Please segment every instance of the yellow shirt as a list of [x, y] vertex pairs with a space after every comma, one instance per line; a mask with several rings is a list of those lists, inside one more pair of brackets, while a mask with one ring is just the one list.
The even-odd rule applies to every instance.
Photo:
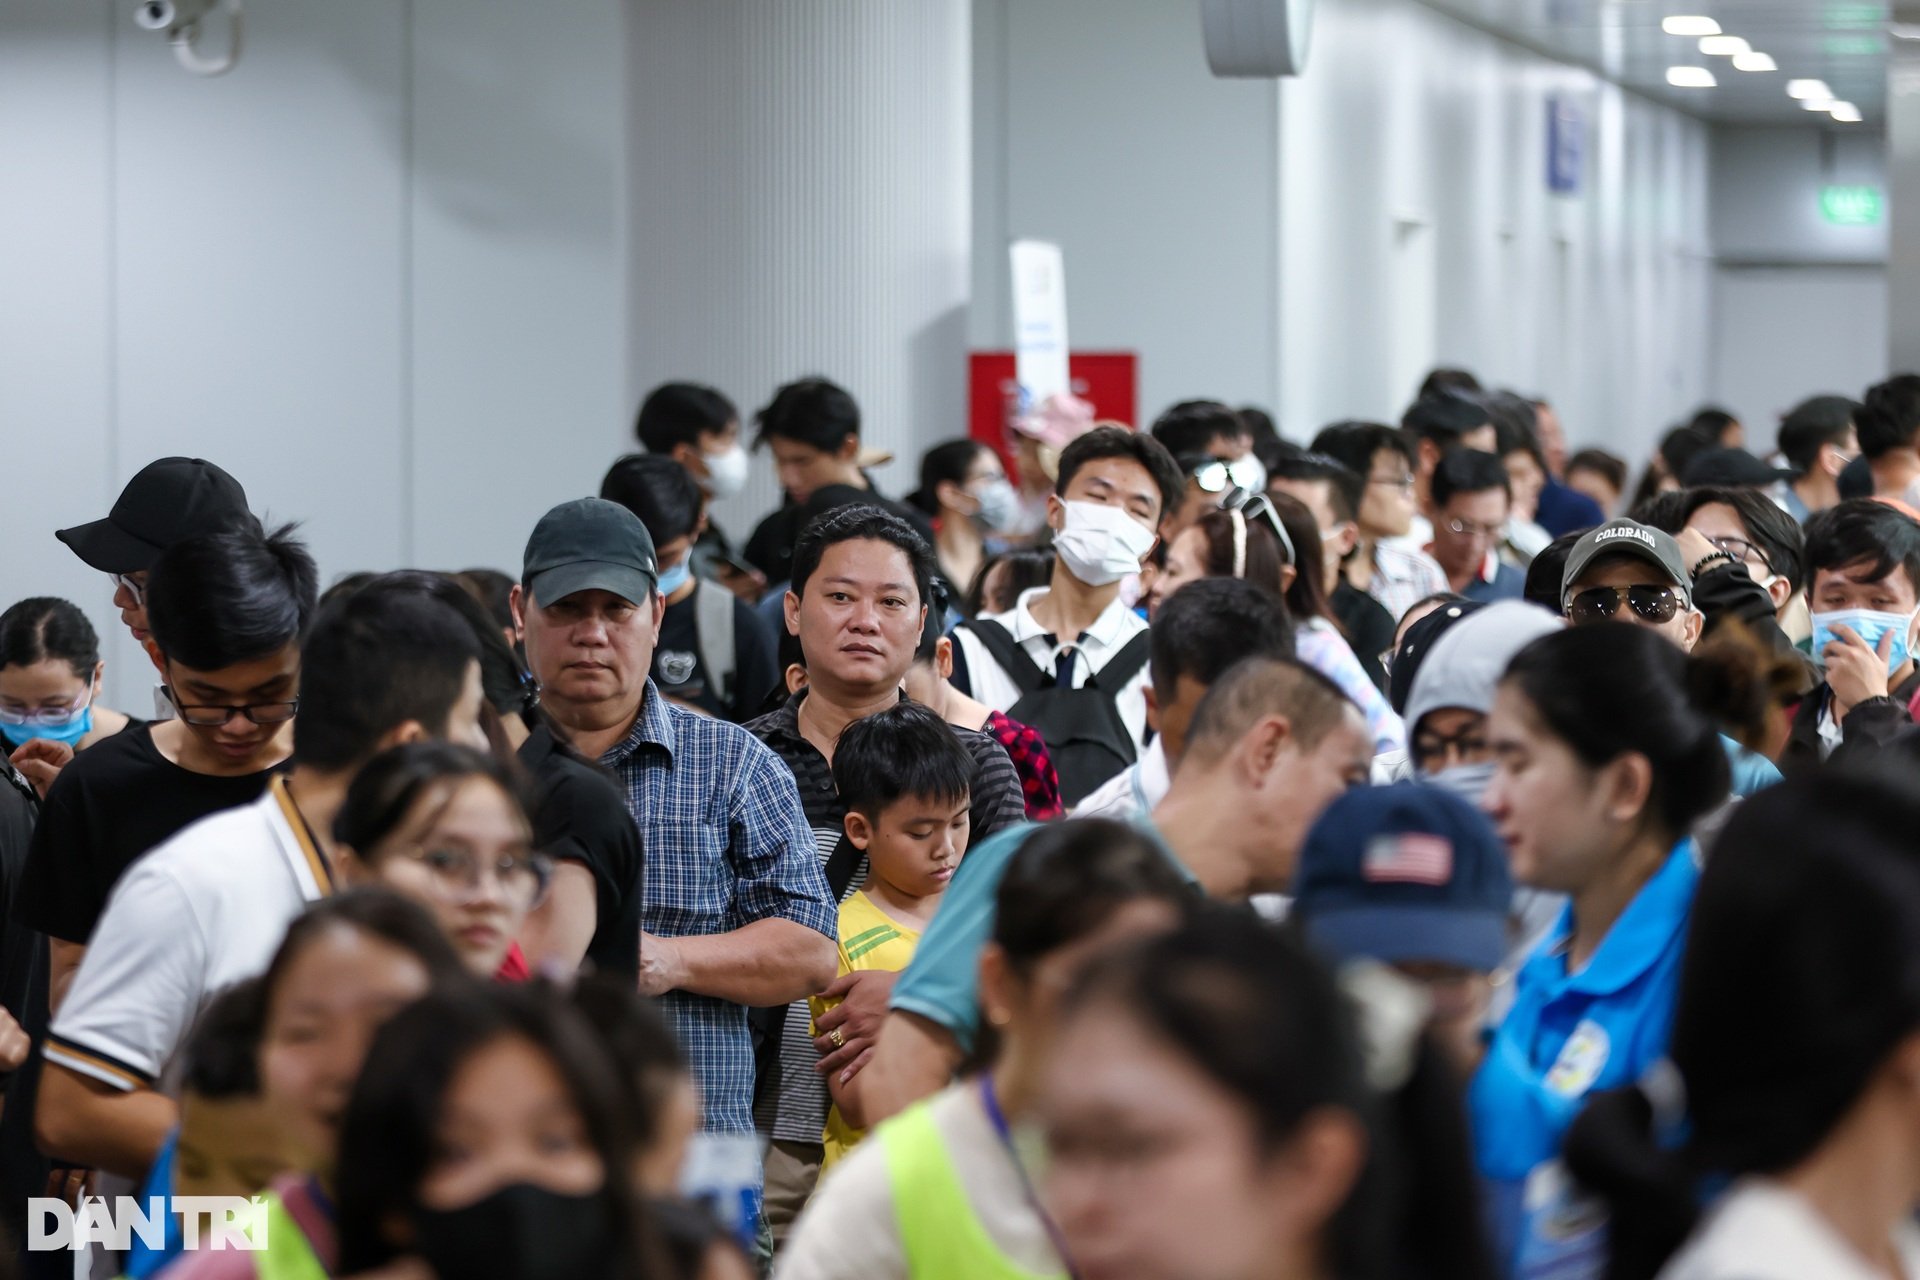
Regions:
[[[898, 972], [906, 968], [920, 939], [920, 933], [903, 926], [884, 913], [863, 891], [858, 891], [840, 905], [838, 917], [838, 976], [869, 970]], [[837, 1105], [831, 1108], [823, 1132], [823, 1172], [849, 1151], [866, 1133], [847, 1124]], [[812, 997], [809, 1003], [814, 1019], [841, 1001]]]

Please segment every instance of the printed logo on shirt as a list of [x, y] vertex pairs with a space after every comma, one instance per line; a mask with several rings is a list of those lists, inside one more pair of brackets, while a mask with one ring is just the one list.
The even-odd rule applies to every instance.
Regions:
[[692, 679], [697, 669], [698, 659], [694, 652], [671, 650], [662, 650], [658, 653], [657, 661], [662, 682], [671, 686], [684, 685]]
[[1605, 1029], [1591, 1019], [1585, 1019], [1577, 1025], [1545, 1078], [1546, 1087], [1564, 1097], [1573, 1098], [1584, 1095], [1598, 1079], [1610, 1056], [1610, 1038]]

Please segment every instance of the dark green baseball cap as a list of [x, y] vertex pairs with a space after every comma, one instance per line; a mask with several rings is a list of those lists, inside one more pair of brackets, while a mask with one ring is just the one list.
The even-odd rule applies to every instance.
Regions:
[[620, 504], [597, 498], [582, 498], [556, 506], [540, 519], [526, 545], [521, 582], [529, 594], [540, 604], [552, 604], [577, 592], [595, 589], [604, 590], [636, 604], [649, 600], [657, 592], [658, 570], [654, 544], [647, 529], [637, 516]]

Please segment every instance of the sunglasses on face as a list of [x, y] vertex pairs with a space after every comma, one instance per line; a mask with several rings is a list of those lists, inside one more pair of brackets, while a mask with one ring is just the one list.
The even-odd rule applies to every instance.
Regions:
[[1567, 619], [1576, 626], [1613, 619], [1624, 600], [1638, 617], [1651, 623], [1662, 624], [1671, 620], [1687, 603], [1681, 591], [1669, 585], [1635, 584], [1623, 589], [1608, 586], [1592, 588], [1569, 597], [1565, 606]]

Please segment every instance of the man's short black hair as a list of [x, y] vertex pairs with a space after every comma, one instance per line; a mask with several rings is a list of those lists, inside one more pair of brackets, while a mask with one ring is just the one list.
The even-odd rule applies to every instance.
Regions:
[[318, 569], [302, 542], [293, 537], [293, 525], [269, 533], [240, 525], [178, 543], [163, 551], [152, 567], [146, 586], [147, 614], [155, 643], [167, 658], [197, 672], [211, 672], [269, 656], [300, 640], [312, 621], [318, 598]]
[[1152, 436], [1113, 426], [1094, 428], [1069, 443], [1060, 454], [1055, 489], [1063, 498], [1075, 474], [1089, 463], [1110, 458], [1129, 458], [1145, 468], [1161, 493], [1162, 504], [1155, 521], [1180, 507], [1185, 493], [1185, 477], [1170, 451]]
[[1708, 504], [1722, 504], [1733, 508], [1752, 541], [1765, 557], [1772, 572], [1786, 578], [1795, 592], [1801, 589], [1805, 581], [1805, 540], [1800, 525], [1760, 489], [1702, 486], [1682, 491], [1676, 504], [1663, 504], [1653, 513], [1658, 519], [1644, 522], [1677, 536], [1694, 514]]
[[1249, 438], [1253, 432], [1237, 412], [1223, 403], [1212, 400], [1188, 400], [1171, 405], [1153, 422], [1150, 433], [1176, 458], [1190, 454], [1206, 454], [1215, 441]]
[[1558, 616], [1563, 612], [1562, 592], [1565, 567], [1573, 549], [1588, 531], [1570, 532], [1557, 538], [1538, 553], [1528, 567], [1522, 597], [1529, 602], [1544, 608]]
[[1294, 629], [1282, 599], [1270, 590], [1241, 579], [1214, 577], [1191, 581], [1166, 598], [1156, 613], [1150, 635], [1150, 676], [1157, 698], [1171, 702], [1180, 676], [1190, 677], [1203, 685], [1211, 685], [1223, 672], [1245, 658], [1256, 656], [1290, 658], [1294, 655]]
[[1483, 385], [1471, 371], [1461, 368], [1437, 367], [1428, 373], [1419, 390], [1417, 398], [1423, 399], [1432, 396], [1449, 393], [1479, 393]]
[[908, 560], [918, 597], [917, 604], [931, 606], [933, 596], [932, 581], [937, 569], [932, 548], [909, 523], [884, 510], [864, 503], [837, 507], [808, 522], [795, 544], [789, 588], [796, 597], [803, 597], [807, 583], [818, 568], [828, 547], [851, 541], [870, 540], [888, 543], [900, 549]]
[[1444, 451], [1457, 445], [1465, 434], [1492, 424], [1492, 416], [1484, 405], [1466, 395], [1453, 392], [1443, 392], [1416, 400], [1407, 410], [1401, 426], [1413, 439], [1431, 442]]
[[972, 759], [960, 745], [950, 725], [931, 709], [903, 698], [894, 706], [854, 721], [845, 728], [836, 742], [832, 770], [838, 796], [847, 809], [875, 817], [902, 798], [963, 805], [968, 800], [974, 768]]
[[241, 981], [218, 994], [196, 1021], [185, 1045], [182, 1092], [211, 1101], [255, 1097], [260, 1090], [257, 1062], [264, 1015], [264, 980], [258, 977]]
[[1431, 483], [1431, 495], [1435, 509], [1444, 508], [1456, 494], [1499, 490], [1511, 498], [1511, 486], [1501, 457], [1475, 450], [1457, 449], [1444, 455], [1436, 465]]
[[656, 548], [679, 538], [692, 536], [697, 529], [704, 502], [702, 491], [686, 469], [670, 459], [656, 454], [629, 454], [615, 462], [603, 480], [598, 496], [622, 505], [635, 514], [646, 527]]
[[480, 660], [480, 647], [471, 625], [454, 608], [430, 595], [411, 573], [382, 576], [322, 609], [302, 650], [301, 707], [294, 723], [294, 760], [325, 771], [352, 769], [374, 755], [384, 735], [412, 720], [437, 736], [445, 729], [462, 692], [469, 667]]
[[1323, 427], [1311, 444], [1311, 451], [1332, 457], [1354, 472], [1361, 480], [1362, 490], [1370, 477], [1375, 456], [1384, 449], [1397, 454], [1410, 469], [1415, 458], [1407, 437], [1397, 429], [1382, 423], [1348, 420]]
[[1589, 448], [1577, 452], [1567, 461], [1565, 470], [1568, 475], [1578, 470], [1589, 470], [1600, 476], [1617, 492], [1623, 494], [1627, 491], [1628, 467], [1625, 460], [1603, 449]]
[[1900, 374], [1867, 389], [1855, 420], [1862, 453], [1871, 461], [1895, 449], [1912, 447], [1920, 433], [1920, 375]]
[[1262, 458], [1270, 477], [1305, 483], [1327, 481], [1329, 503], [1337, 520], [1343, 522], [1355, 522], [1364, 495], [1365, 477], [1331, 454], [1302, 449], [1283, 443]]
[[1814, 515], [1806, 525], [1806, 576], [1810, 585], [1819, 571], [1843, 571], [1859, 564], [1867, 568], [1850, 576], [1871, 582], [1888, 576], [1896, 567], [1903, 569], [1916, 592], [1920, 592], [1920, 524], [1889, 504], [1872, 499], [1847, 500]]
[[1721, 444], [1728, 428], [1739, 424], [1738, 417], [1720, 406], [1706, 405], [1696, 410], [1688, 425], [1706, 435], [1713, 444]]
[[1496, 440], [1495, 452], [1502, 460], [1517, 452], [1527, 452], [1544, 474], [1548, 472], [1544, 451], [1539, 441], [1537, 426], [1537, 410], [1531, 401], [1512, 392], [1503, 391], [1484, 394], [1481, 398], [1494, 424]]
[[848, 391], [824, 377], [808, 377], [781, 386], [771, 401], [756, 413], [757, 430], [753, 444], [756, 449], [771, 439], [783, 439], [829, 453], [838, 452], [850, 437], [857, 438], [861, 430], [861, 417], [857, 403]]
[[1697, 428], [1687, 425], [1670, 429], [1663, 437], [1658, 447], [1658, 451], [1669, 475], [1677, 479], [1685, 472], [1689, 463], [1701, 452], [1716, 445], [1717, 441], [1711, 436]]
[[668, 454], [681, 443], [697, 447], [701, 434], [717, 434], [738, 421], [738, 411], [730, 399], [713, 387], [687, 382], [669, 382], [655, 388], [640, 405], [635, 424], [635, 436], [649, 453]]
[[1783, 418], [1777, 434], [1776, 447], [1795, 471], [1805, 475], [1813, 466], [1822, 447], [1839, 444], [1854, 429], [1861, 407], [1858, 402], [1842, 395], [1821, 395], [1804, 400]]

